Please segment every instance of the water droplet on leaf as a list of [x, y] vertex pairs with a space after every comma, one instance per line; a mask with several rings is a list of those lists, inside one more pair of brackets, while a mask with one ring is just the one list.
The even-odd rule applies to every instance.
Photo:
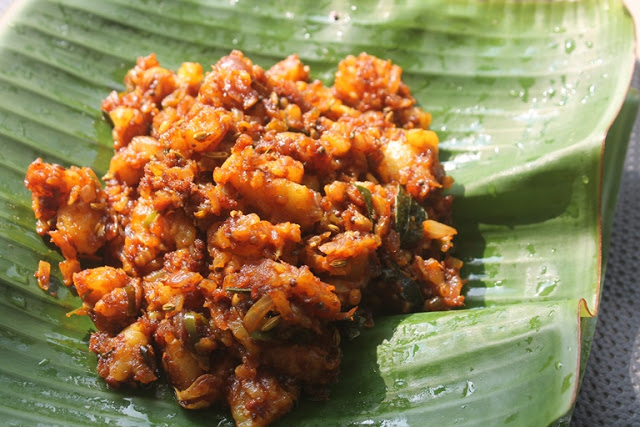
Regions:
[[571, 39], [569, 39], [565, 41], [564, 48], [565, 46], [565, 51], [567, 54], [571, 54], [575, 49], [575, 41]]

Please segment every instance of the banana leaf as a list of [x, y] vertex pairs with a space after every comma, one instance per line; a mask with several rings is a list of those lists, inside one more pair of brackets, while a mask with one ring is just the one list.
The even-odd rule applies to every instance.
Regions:
[[[631, 18], [620, 1], [477, 1], [473, 0], [315, 1], [290, 2], [175, 0], [22, 0], [14, 3], [0, 26], [0, 361], [0, 423], [20, 425], [144, 425], [231, 424], [226, 410], [182, 411], [166, 384], [138, 390], [109, 390], [95, 372], [96, 359], [87, 349], [89, 319], [64, 316], [80, 303], [63, 285], [55, 266], [62, 256], [36, 233], [29, 194], [22, 184], [27, 165], [39, 156], [50, 162], [90, 166], [100, 175], [106, 171], [112, 151], [110, 130], [98, 107], [110, 90], [123, 90], [123, 75], [139, 56], [155, 52], [163, 65], [176, 69], [183, 60], [211, 64], [234, 48], [242, 51], [264, 68], [295, 51], [310, 66], [314, 77], [329, 83], [340, 58], [363, 51], [390, 59], [404, 68], [404, 77], [422, 106], [434, 116], [432, 128], [440, 135], [442, 161], [457, 183], [453, 186], [457, 254], [464, 262], [466, 306], [463, 310], [386, 317], [345, 346], [340, 379], [327, 403], [303, 400], [280, 423], [284, 425], [543, 425], [568, 421], [592, 339], [603, 278], [607, 244], [627, 142], [638, 107], [638, 95], [627, 94], [634, 64], [634, 31]], [[41, 258], [54, 264], [52, 285], [57, 288], [58, 299], [39, 290], [33, 274]]]

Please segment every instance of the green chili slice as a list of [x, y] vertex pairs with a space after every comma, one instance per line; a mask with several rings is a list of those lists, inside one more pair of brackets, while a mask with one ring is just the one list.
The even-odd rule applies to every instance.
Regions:
[[126, 292], [128, 301], [127, 308], [127, 316], [133, 316], [137, 314], [136, 292], [134, 286], [128, 283], [124, 288]]
[[198, 330], [198, 323], [202, 324], [206, 323], [206, 319], [200, 314], [195, 312], [188, 312], [184, 314], [184, 325], [188, 335], [191, 342], [195, 346], [200, 340], [201, 336]]
[[154, 210], [146, 216], [143, 222], [143, 226], [146, 228], [148, 228], [154, 221], [158, 216], [160, 214], [156, 211]]

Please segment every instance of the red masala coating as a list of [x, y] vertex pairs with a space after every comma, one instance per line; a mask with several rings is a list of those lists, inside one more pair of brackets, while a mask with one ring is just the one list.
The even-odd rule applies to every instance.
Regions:
[[[446, 309], [463, 305], [460, 261], [448, 255], [455, 229], [450, 226], [451, 197], [441, 194], [451, 184], [438, 159], [438, 136], [428, 129], [432, 117], [420, 109], [401, 78], [402, 68], [364, 53], [340, 62], [333, 88], [309, 79], [309, 69], [294, 54], [265, 71], [236, 50], [205, 73], [199, 64], [185, 62], [176, 73], [160, 66], [154, 55], [139, 59], [125, 77], [126, 92], [109, 94], [101, 106], [113, 124], [114, 153], [103, 187], [90, 169], [47, 164], [38, 158], [28, 169], [25, 183], [32, 193], [39, 234], [50, 236], [66, 258], [60, 266], [67, 285], [75, 287], [84, 304], [77, 312], [89, 315], [99, 329], [91, 338], [90, 349], [98, 355], [98, 372], [112, 386], [146, 384], [156, 380], [161, 367], [183, 407], [193, 409], [217, 404], [229, 406], [238, 426], [265, 426], [291, 409], [302, 392], [324, 399], [329, 385], [337, 380], [341, 358], [340, 331], [355, 315], [370, 318], [372, 313]], [[82, 270], [80, 261], [86, 257], [105, 259], [102, 267]], [[49, 276], [45, 265], [38, 271], [44, 289]]]

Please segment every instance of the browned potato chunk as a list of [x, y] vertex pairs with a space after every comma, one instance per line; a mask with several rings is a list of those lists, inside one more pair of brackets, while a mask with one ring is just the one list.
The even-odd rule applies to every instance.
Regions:
[[155, 353], [150, 339], [151, 325], [144, 318], [131, 325], [112, 338], [106, 332], [97, 332], [91, 335], [90, 349], [98, 355], [98, 372], [110, 386], [117, 387], [123, 384], [134, 386], [138, 383], [146, 384], [156, 380], [156, 368]]
[[278, 381], [276, 377], [265, 372], [259, 372], [255, 378], [244, 378], [236, 376], [231, 383], [228, 399], [232, 414], [238, 427], [257, 427], [266, 426], [289, 411], [296, 401], [298, 394], [297, 389], [285, 386]]

